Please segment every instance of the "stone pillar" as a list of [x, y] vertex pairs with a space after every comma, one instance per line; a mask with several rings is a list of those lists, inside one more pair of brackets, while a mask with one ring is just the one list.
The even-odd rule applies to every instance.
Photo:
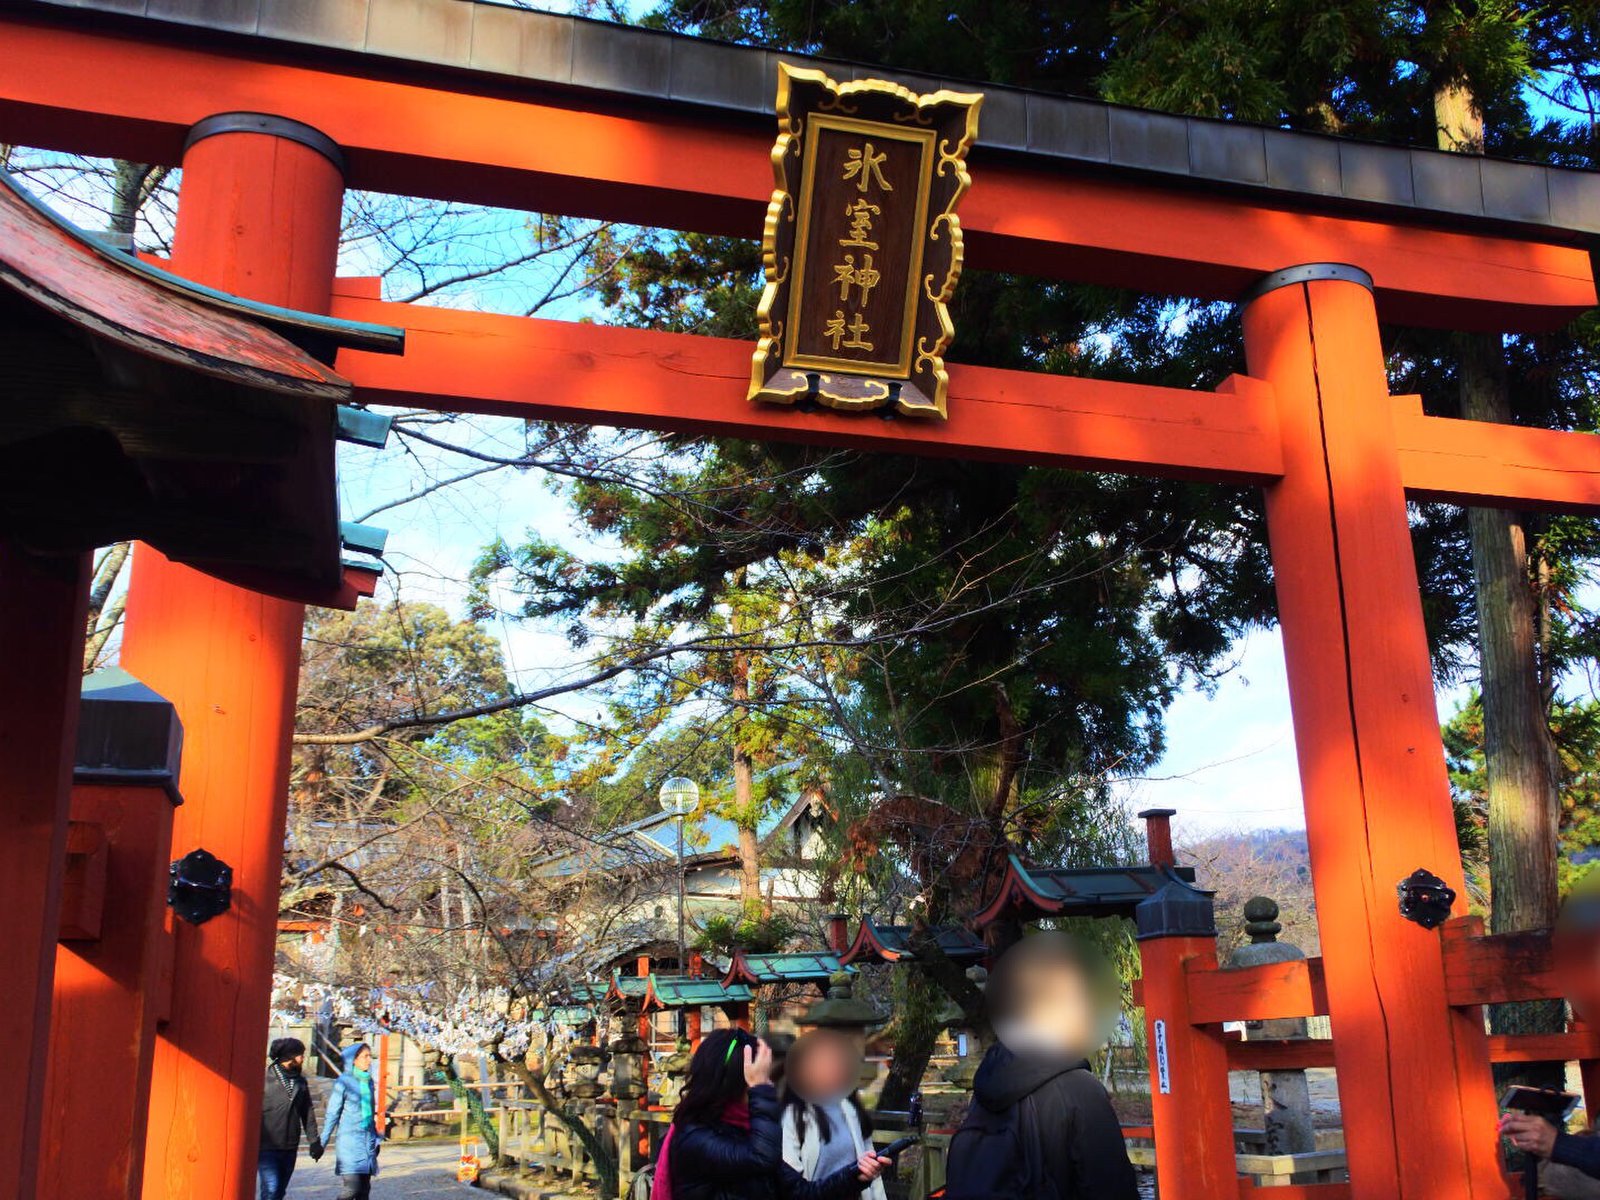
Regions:
[[[1303, 1153], [1315, 1150], [1308, 1082], [1304, 1068], [1260, 1072], [1260, 1081], [1265, 1113], [1266, 1152], [1270, 1154]], [[1230, 969], [1302, 960], [1306, 957], [1296, 945], [1276, 940], [1282, 926], [1277, 922], [1278, 906], [1272, 899], [1258, 895], [1245, 903], [1244, 912], [1251, 941], [1235, 950], [1229, 959]], [[1307, 1020], [1302, 1017], [1247, 1022], [1245, 1040], [1258, 1041], [1307, 1038]]]

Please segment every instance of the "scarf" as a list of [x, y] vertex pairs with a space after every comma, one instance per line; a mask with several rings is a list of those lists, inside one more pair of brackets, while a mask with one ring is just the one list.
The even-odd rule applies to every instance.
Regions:
[[[656, 1168], [649, 1200], [673, 1200], [670, 1166], [670, 1149], [678, 1126], [674, 1124], [669, 1127], [658, 1154]], [[748, 1099], [742, 1098], [725, 1106], [721, 1117], [724, 1123], [748, 1131], [750, 1127], [750, 1116]]]
[[352, 1068], [352, 1072], [356, 1079], [361, 1102], [362, 1122], [364, 1127], [375, 1130], [373, 1085], [371, 1073]]

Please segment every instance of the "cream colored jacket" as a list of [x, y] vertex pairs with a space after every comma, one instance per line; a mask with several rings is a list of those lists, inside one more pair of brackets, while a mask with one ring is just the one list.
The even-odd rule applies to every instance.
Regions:
[[[783, 1108], [782, 1124], [783, 1156], [786, 1163], [809, 1180], [814, 1180], [820, 1153], [821, 1137], [815, 1127], [815, 1117], [810, 1107], [785, 1104]], [[853, 1102], [847, 1099], [845, 1105], [849, 1118], [846, 1122], [849, 1128], [857, 1160], [868, 1147], [862, 1136], [860, 1119]], [[875, 1180], [861, 1189], [863, 1200], [888, 1200], [881, 1180]]]

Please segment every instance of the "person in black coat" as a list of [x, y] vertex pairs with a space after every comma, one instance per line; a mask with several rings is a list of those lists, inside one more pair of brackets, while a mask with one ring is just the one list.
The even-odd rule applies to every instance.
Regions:
[[1119, 1121], [1105, 1090], [1086, 1059], [1042, 1052], [1016, 1054], [998, 1042], [987, 1053], [974, 1080], [974, 1103], [997, 1110], [1017, 1106], [1024, 1137], [1034, 1138], [1041, 1173], [1048, 1186], [1040, 1200], [1134, 1200], [1138, 1188]]
[[657, 1165], [652, 1200], [852, 1200], [892, 1162], [868, 1150], [856, 1163], [820, 1180], [809, 1181], [783, 1161], [778, 1099], [771, 1081], [772, 1053], [768, 1045], [740, 1029], [714, 1031], [701, 1042], [692, 1059], [684, 1091]]
[[985, 1006], [998, 1040], [987, 1052], [974, 1079], [974, 1102], [949, 1149], [947, 1195], [952, 1200], [985, 1200], [1024, 1195], [1040, 1200], [1137, 1200], [1137, 1183], [1119, 1121], [1104, 1087], [1090, 1070], [1085, 1054], [1102, 1036], [1108, 1006], [1108, 977], [1103, 963], [1065, 933], [1045, 932], [1025, 938], [998, 960], [985, 992]]
[[296, 1038], [278, 1038], [271, 1044], [264, 1088], [258, 1163], [258, 1200], [282, 1200], [294, 1171], [302, 1130], [307, 1136], [312, 1161], [320, 1159], [323, 1151], [308, 1085], [302, 1073], [306, 1046]]

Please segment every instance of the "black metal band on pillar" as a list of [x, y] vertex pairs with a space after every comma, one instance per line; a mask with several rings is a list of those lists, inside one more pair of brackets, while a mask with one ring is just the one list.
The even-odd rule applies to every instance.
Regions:
[[217, 114], [204, 118], [192, 127], [184, 143], [184, 151], [206, 138], [227, 133], [257, 133], [293, 141], [306, 146], [323, 155], [344, 175], [346, 168], [345, 156], [337, 143], [317, 129], [292, 119], [254, 112], [232, 112]]
[[1265, 276], [1238, 298], [1238, 303], [1243, 306], [1266, 294], [1284, 287], [1316, 281], [1340, 281], [1358, 284], [1369, 291], [1373, 290], [1373, 280], [1368, 272], [1351, 264], [1335, 263], [1308, 263], [1280, 269]]

